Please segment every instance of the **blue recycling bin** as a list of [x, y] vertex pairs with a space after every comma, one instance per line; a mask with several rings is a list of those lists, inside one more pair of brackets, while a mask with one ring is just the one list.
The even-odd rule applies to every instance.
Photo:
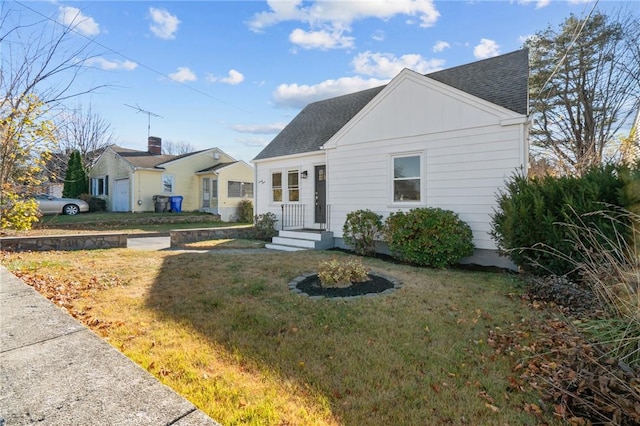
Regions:
[[183, 200], [183, 196], [172, 196], [168, 198], [170, 199], [169, 200], [171, 212], [176, 213], [181, 213], [181, 205]]

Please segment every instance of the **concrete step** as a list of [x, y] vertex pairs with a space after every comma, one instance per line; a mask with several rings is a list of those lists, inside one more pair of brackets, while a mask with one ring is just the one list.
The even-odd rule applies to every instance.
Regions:
[[264, 246], [268, 249], [283, 251], [291, 252], [309, 250], [304, 248], [277, 244], [267, 244]]
[[294, 238], [287, 238], [278, 236], [272, 238], [272, 244], [296, 247], [307, 249], [315, 249], [318, 241], [302, 239]]

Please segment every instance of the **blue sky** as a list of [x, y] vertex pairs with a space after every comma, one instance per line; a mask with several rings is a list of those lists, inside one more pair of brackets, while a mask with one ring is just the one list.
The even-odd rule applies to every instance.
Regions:
[[186, 142], [198, 149], [218, 147], [239, 160], [250, 161], [307, 103], [384, 84], [404, 68], [426, 73], [518, 50], [526, 37], [551, 25], [555, 27], [572, 13], [583, 18], [594, 8], [607, 12], [625, 3], [627, 7], [640, 8], [640, 3], [605, 1], [510, 1], [352, 0], [348, 1], [127, 1], [28, 1], [12, 2], [12, 8], [24, 12], [23, 19], [41, 20], [48, 17], [47, 25], [55, 25], [54, 21], [78, 24], [70, 43], [86, 43], [91, 40], [94, 57], [77, 81], [78, 86], [109, 85], [70, 104], [88, 105], [112, 126], [116, 144], [133, 149], [146, 150], [148, 115], [126, 105], [137, 107], [159, 116], [150, 118], [151, 134], [173, 142]]

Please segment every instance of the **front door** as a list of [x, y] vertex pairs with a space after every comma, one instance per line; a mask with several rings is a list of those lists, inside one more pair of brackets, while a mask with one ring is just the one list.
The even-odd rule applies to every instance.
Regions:
[[113, 211], [118, 212], [129, 212], [129, 179], [121, 179], [119, 180], [115, 180], [114, 197]]
[[327, 215], [326, 208], [327, 210], [326, 195], [326, 165], [322, 165], [318, 166], [315, 166], [315, 208], [314, 223], [325, 224], [327, 223]]
[[210, 178], [207, 177], [202, 179], [203, 196], [202, 203], [202, 207], [205, 208], [209, 208], [210, 206], [211, 193], [210, 188]]

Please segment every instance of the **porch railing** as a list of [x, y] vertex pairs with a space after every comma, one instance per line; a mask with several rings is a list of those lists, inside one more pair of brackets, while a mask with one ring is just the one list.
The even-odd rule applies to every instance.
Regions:
[[[281, 204], [281, 230], [304, 229], [305, 227], [305, 214], [306, 212], [305, 205], [301, 204]], [[325, 207], [324, 223], [314, 224], [320, 226], [320, 229], [325, 230], [329, 228], [330, 222], [330, 206], [328, 203]]]
[[294, 229], [304, 229], [305, 209], [305, 205], [301, 204], [282, 204], [281, 207], [282, 212], [281, 217], [281, 230]]

